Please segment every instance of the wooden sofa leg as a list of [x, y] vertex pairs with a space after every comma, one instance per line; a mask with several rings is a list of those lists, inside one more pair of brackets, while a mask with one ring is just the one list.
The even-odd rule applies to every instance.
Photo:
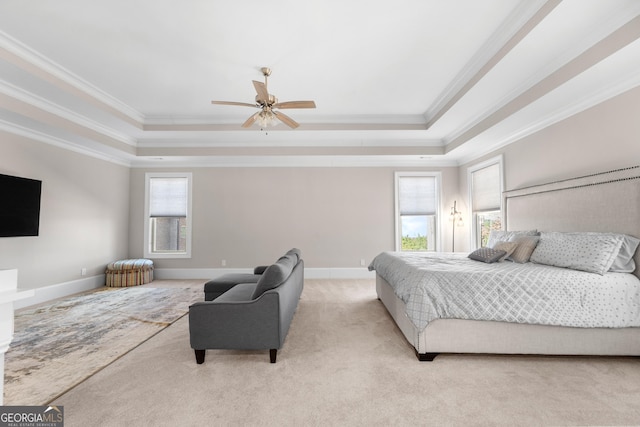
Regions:
[[277, 351], [277, 349], [270, 349], [270, 362], [272, 363], [276, 363]]
[[423, 362], [427, 361], [428, 362], [432, 362], [439, 353], [419, 353], [415, 351], [417, 357], [419, 361]]
[[197, 364], [201, 364], [204, 363], [205, 359], [206, 350], [194, 350]]

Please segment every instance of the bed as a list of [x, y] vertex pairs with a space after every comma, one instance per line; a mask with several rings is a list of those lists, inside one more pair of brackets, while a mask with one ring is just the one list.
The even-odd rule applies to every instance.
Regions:
[[[369, 266], [376, 271], [376, 288], [378, 296], [421, 361], [432, 361], [439, 353], [484, 353], [509, 354], [632, 356], [640, 356], [640, 249], [632, 256], [637, 268], [632, 273], [586, 272], [580, 270], [577, 278], [564, 278], [570, 282], [590, 287], [604, 299], [608, 293], [613, 295], [613, 302], [595, 304], [575, 295], [567, 301], [569, 312], [593, 310], [585, 322], [572, 314], [563, 319], [542, 319], [530, 316], [531, 307], [521, 316], [513, 307], [510, 313], [489, 314], [475, 317], [451, 301], [457, 299], [453, 294], [444, 295], [449, 303], [427, 302], [434, 295], [424, 296], [422, 289], [417, 297], [408, 297], [408, 276], [449, 277], [450, 285], [464, 280], [481, 282], [476, 276], [482, 276], [485, 267], [501, 264], [500, 268], [522, 270], [531, 277], [538, 275], [536, 268], [555, 269], [565, 275], [574, 269], [530, 263], [519, 264], [508, 261], [487, 265], [467, 258], [467, 254], [409, 254], [407, 260], [395, 253], [381, 253]], [[623, 235], [640, 237], [640, 165], [508, 191], [503, 194], [503, 210], [507, 231], [534, 231], [545, 236], [545, 242], [554, 235], [619, 233]], [[431, 276], [419, 271], [412, 273], [398, 269], [418, 265], [425, 255], [432, 266]], [[441, 264], [462, 263], [466, 275], [437, 272]], [[613, 288], [599, 290], [596, 277], [615, 276]], [[480, 293], [457, 298], [477, 300], [476, 309], [484, 307]], [[593, 285], [583, 285], [583, 276], [596, 281]], [[621, 312], [624, 320], [616, 322]], [[414, 311], [423, 312], [415, 318]], [[421, 304], [432, 305], [427, 310]], [[504, 292], [492, 290], [488, 285], [489, 292]]]

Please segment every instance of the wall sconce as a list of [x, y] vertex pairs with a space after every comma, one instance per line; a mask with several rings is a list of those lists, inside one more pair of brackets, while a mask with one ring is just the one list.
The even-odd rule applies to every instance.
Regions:
[[456, 226], [460, 227], [464, 226], [464, 224], [461, 212], [457, 210], [456, 205], [457, 201], [454, 201], [454, 205], [451, 209], [450, 217], [450, 221], [452, 221], [452, 252], [455, 252], [455, 230]]

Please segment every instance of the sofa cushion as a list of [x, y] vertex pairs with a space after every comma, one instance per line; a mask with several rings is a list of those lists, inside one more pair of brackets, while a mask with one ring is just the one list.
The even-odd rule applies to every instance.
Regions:
[[261, 276], [259, 275], [248, 273], [228, 273], [215, 278], [205, 283], [204, 288], [205, 292], [210, 289], [212, 290], [218, 286], [231, 285], [230, 287], [236, 284], [243, 283], [257, 283]]
[[234, 302], [239, 302], [250, 301], [257, 285], [256, 283], [242, 283], [244, 284], [239, 284], [230, 289], [217, 298], [215, 299], [215, 303]]
[[289, 276], [297, 263], [297, 255], [290, 254], [282, 257], [275, 263], [269, 266], [262, 275], [258, 282], [252, 297], [252, 299], [255, 299], [262, 295], [264, 292], [277, 287], [283, 283]]
[[205, 283], [204, 287], [205, 301], [209, 301], [218, 297], [239, 283], [257, 283], [261, 276], [256, 274], [242, 273], [234, 274], [236, 273], [231, 273], [220, 276]]

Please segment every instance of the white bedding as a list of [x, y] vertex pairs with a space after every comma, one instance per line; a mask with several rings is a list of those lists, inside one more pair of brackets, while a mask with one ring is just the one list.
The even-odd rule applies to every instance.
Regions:
[[531, 263], [522, 264], [507, 262], [488, 264], [468, 259], [466, 254], [430, 253], [382, 252], [372, 262], [368, 270], [374, 270], [392, 286], [397, 296], [405, 303], [407, 316], [420, 332], [430, 321], [440, 318], [501, 321], [506, 322], [591, 328], [597, 327], [616, 328], [640, 326], [640, 280], [630, 273], [607, 273], [603, 275]]

